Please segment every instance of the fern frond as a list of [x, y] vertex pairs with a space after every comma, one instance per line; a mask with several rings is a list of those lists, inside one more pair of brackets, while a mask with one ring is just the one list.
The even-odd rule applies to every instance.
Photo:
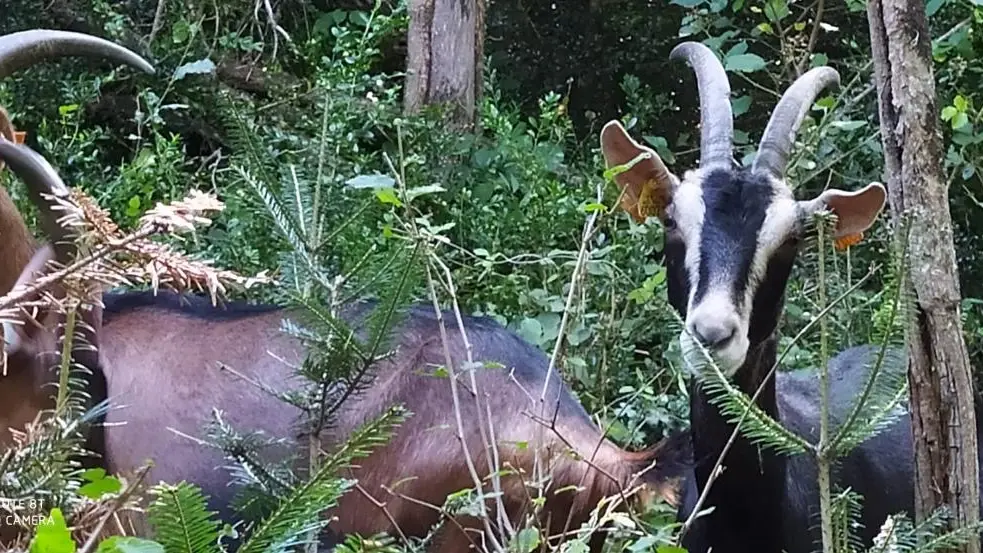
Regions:
[[947, 507], [940, 507], [917, 525], [913, 525], [909, 517], [902, 513], [889, 516], [875, 540], [874, 545], [868, 552], [873, 553], [933, 553], [957, 550], [970, 539], [978, 536], [983, 527], [983, 521], [960, 528], [949, 529], [951, 518]]
[[835, 494], [832, 498], [831, 507], [832, 532], [834, 545], [832, 550], [839, 552], [859, 551], [863, 548], [858, 532], [862, 529], [861, 520], [863, 496], [848, 489]]
[[812, 446], [804, 439], [786, 428], [778, 421], [772, 418], [751, 400], [750, 396], [732, 385], [728, 378], [724, 375], [710, 353], [694, 339], [684, 339], [682, 344], [684, 361], [698, 378], [699, 382], [708, 395], [709, 402], [717, 407], [730, 424], [740, 425], [741, 434], [751, 442], [779, 453], [790, 455], [800, 454], [812, 450]]
[[282, 438], [271, 438], [259, 431], [241, 432], [225, 421], [223, 411], [213, 408], [213, 418], [205, 426], [206, 434], [217, 446], [221, 448], [227, 459], [235, 463], [224, 468], [231, 473], [233, 482], [239, 485], [257, 488], [276, 498], [283, 498], [299, 480], [289, 468], [291, 459], [286, 459], [277, 464], [269, 464], [261, 461], [261, 450], [271, 448], [286, 450], [292, 447], [292, 442]]
[[239, 549], [239, 553], [279, 553], [306, 542], [308, 535], [322, 529], [328, 522], [320, 517], [322, 512], [336, 506], [338, 499], [355, 483], [336, 476], [338, 471], [354, 459], [368, 455], [372, 448], [386, 442], [395, 428], [405, 420], [407, 413], [402, 407], [394, 407], [380, 417], [354, 432], [342, 446], [340, 450], [325, 460], [311, 477], [281, 501], [276, 511], [259, 524], [246, 543]]
[[885, 300], [878, 310], [875, 321], [879, 349], [863, 387], [857, 395], [850, 412], [830, 442], [830, 448], [836, 457], [844, 456], [861, 443], [885, 429], [905, 413], [901, 408], [908, 397], [907, 358], [904, 354], [906, 324], [913, 311], [913, 304], [906, 278], [907, 244], [907, 233], [903, 231], [895, 241], [892, 269], [886, 279], [888, 293], [884, 295]]
[[148, 510], [149, 519], [155, 530], [155, 538], [164, 548], [167, 553], [219, 553], [225, 551], [218, 543], [221, 524], [215, 513], [207, 509], [207, 499], [197, 486], [183, 481], [175, 485], [163, 483], [151, 488], [150, 493], [157, 497]]

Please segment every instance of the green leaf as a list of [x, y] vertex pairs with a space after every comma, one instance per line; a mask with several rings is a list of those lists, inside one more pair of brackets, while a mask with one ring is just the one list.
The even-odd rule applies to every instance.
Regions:
[[687, 8], [694, 8], [704, 3], [706, 0], [671, 0], [670, 4], [674, 5], [678, 5]]
[[210, 74], [214, 72], [217, 65], [208, 58], [204, 58], [199, 60], [187, 63], [180, 66], [174, 70], [173, 77], [175, 81], [180, 80], [191, 74]]
[[540, 546], [540, 536], [537, 528], [528, 527], [523, 529], [517, 534], [509, 550], [519, 553], [530, 553]]
[[79, 488], [79, 493], [91, 499], [98, 499], [105, 495], [119, 492], [122, 488], [121, 482], [114, 476], [107, 475], [104, 469], [100, 468], [94, 468], [86, 470], [81, 477], [88, 482]]
[[473, 154], [473, 162], [476, 167], [483, 168], [487, 168], [497, 156], [497, 151], [490, 149], [480, 149]]
[[406, 191], [406, 198], [411, 201], [420, 196], [438, 193], [446, 191], [446, 189], [439, 185], [435, 184], [433, 185], [428, 185], [411, 188]]
[[959, 129], [964, 126], [968, 124], [969, 120], [967, 114], [964, 112], [959, 112], [952, 120], [951, 125], [954, 130]]
[[770, 21], [775, 22], [780, 21], [789, 15], [789, 12], [787, 4], [784, 0], [769, 0], [765, 6], [764, 11], [766, 16]]
[[864, 121], [835, 121], [830, 124], [834, 127], [846, 131], [852, 131], [860, 128], [868, 124]]
[[172, 28], [171, 38], [176, 45], [187, 41], [191, 34], [191, 27], [187, 20], [181, 19], [174, 24]]
[[64, 105], [59, 106], [59, 113], [61, 116], [65, 116], [69, 114], [78, 110], [79, 106], [78, 104], [70, 104]]
[[141, 201], [139, 196], [136, 195], [131, 197], [127, 203], [127, 208], [126, 212], [127, 216], [131, 217], [135, 217], [139, 215], [140, 211]]
[[753, 72], [761, 70], [766, 67], [766, 63], [764, 59], [755, 54], [741, 54], [727, 57], [725, 61], [725, 69], [730, 71], [747, 72]]
[[35, 535], [30, 548], [30, 553], [75, 553], [76, 545], [72, 538], [60, 508], [53, 508], [48, 519], [38, 525]]
[[944, 5], [946, 0], [929, 0], [926, 5], [926, 13], [927, 17], [931, 17]]
[[344, 184], [350, 188], [358, 189], [373, 188], [371, 189], [392, 188], [396, 181], [387, 175], [375, 173], [376, 174], [359, 175], [348, 180]]
[[966, 98], [961, 95], [956, 95], [953, 101], [953, 105], [957, 110], [962, 111], [966, 111], [968, 107], [968, 102]]
[[390, 188], [384, 188], [376, 191], [375, 194], [376, 198], [382, 203], [399, 207], [403, 205], [403, 204], [396, 195], [394, 189]]
[[538, 344], [543, 334], [543, 328], [541, 323], [536, 319], [527, 317], [523, 319], [518, 328], [518, 334], [524, 339], [533, 344]]
[[733, 116], [736, 117], [741, 115], [747, 112], [751, 104], [752, 100], [750, 95], [747, 95], [736, 98], [732, 98], [732, 106]]
[[101, 542], [97, 549], [97, 553], [165, 553], [165, 549], [161, 544], [154, 541], [135, 537], [123, 536], [113, 536]]
[[584, 542], [577, 540], [573, 541], [569, 541], [564, 544], [564, 553], [588, 553], [589, 551], [588, 547]]
[[828, 55], [821, 53], [813, 54], [810, 63], [810, 67], [819, 67], [824, 66], [828, 64]]

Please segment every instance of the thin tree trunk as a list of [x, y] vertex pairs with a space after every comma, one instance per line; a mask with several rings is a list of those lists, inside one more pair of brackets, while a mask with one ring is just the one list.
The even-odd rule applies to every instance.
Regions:
[[406, 113], [416, 113], [426, 105], [443, 105], [448, 108], [451, 122], [457, 126], [467, 128], [473, 127], [476, 119], [476, 105], [481, 93], [485, 8], [485, 0], [409, 0], [410, 21], [408, 35], [408, 52], [404, 107]]
[[[915, 316], [907, 334], [915, 459], [915, 518], [921, 521], [939, 507], [948, 506], [953, 517], [953, 528], [975, 523], [979, 518], [979, 495], [976, 426], [971, 373], [960, 316], [960, 293], [946, 180], [942, 165], [944, 151], [939, 127], [930, 39], [923, 0], [868, 0], [868, 15], [880, 109], [880, 123], [890, 204], [896, 230], [904, 217], [910, 227], [909, 258], [909, 277], [915, 296]], [[978, 537], [961, 548], [968, 553], [980, 553]]]

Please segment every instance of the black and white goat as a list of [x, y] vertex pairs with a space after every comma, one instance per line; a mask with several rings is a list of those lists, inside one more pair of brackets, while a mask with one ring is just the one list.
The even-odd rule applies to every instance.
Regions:
[[[745, 393], [753, 395], [776, 361], [777, 332], [786, 286], [808, 220], [820, 209], [837, 214], [834, 238], [851, 236], [869, 229], [883, 209], [887, 192], [876, 182], [854, 192], [830, 189], [811, 200], [796, 200], [784, 177], [795, 133], [821, 90], [839, 84], [838, 72], [829, 67], [815, 67], [796, 80], [777, 103], [751, 167], [737, 167], [732, 156], [733, 121], [728, 80], [722, 64], [704, 44], [683, 42], [674, 49], [670, 58], [687, 60], [697, 76], [701, 109], [701, 156], [699, 168], [684, 172], [681, 178], [669, 171], [656, 153], [633, 140], [616, 120], [608, 123], [600, 133], [602, 151], [608, 166], [625, 164], [646, 151], [650, 156], [615, 178], [623, 193], [622, 206], [638, 221], [657, 216], [665, 227], [669, 301], [686, 321], [679, 339], [686, 351], [698, 340], [713, 354], [722, 370]], [[806, 454], [789, 458], [760, 448], [739, 436], [724, 461], [725, 470], [712, 486], [706, 506], [716, 509], [693, 529], [685, 544], [692, 553], [702, 553], [710, 546], [715, 552], [802, 553], [819, 548], [818, 495], [815, 463]], [[904, 416], [886, 430], [863, 443], [839, 464], [838, 483], [865, 495], [861, 537], [868, 544], [888, 514], [913, 510], [913, 458], [910, 419]], [[779, 373], [765, 384], [756, 404], [796, 433], [816, 442], [818, 432], [818, 382], [814, 375]], [[695, 480], [689, 483], [681, 514], [689, 515], [733, 429], [694, 380], [690, 390], [691, 426], [695, 459]], [[868, 346], [848, 349], [830, 360], [833, 425], [847, 413], [877, 350]]]

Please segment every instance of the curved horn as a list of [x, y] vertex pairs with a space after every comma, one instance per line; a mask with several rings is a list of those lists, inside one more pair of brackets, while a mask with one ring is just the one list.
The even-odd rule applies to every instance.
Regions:
[[840, 80], [838, 72], [829, 66], [812, 68], [796, 80], [786, 91], [777, 105], [762, 136], [758, 151], [752, 166], [752, 171], [766, 171], [772, 176], [779, 179], [783, 178], [795, 136], [804, 117], [821, 91], [830, 86], [838, 87]]
[[107, 40], [86, 34], [66, 31], [40, 29], [17, 32], [0, 36], [0, 79], [18, 71], [46, 59], [69, 56], [82, 56], [108, 59], [117, 63], [128, 65], [149, 74], [155, 73], [153, 66], [137, 54], [121, 46]]
[[15, 144], [0, 137], [0, 157], [15, 174], [23, 180], [28, 189], [31, 200], [39, 209], [42, 225], [56, 252], [56, 259], [62, 263], [68, 263], [74, 255], [71, 232], [59, 223], [54, 200], [47, 199], [43, 195], [49, 195], [66, 200], [70, 200], [70, 191], [56, 171], [45, 158], [25, 145]]
[[701, 112], [701, 167], [718, 167], [731, 168], [732, 162], [733, 118], [730, 97], [730, 86], [725, 70], [716, 56], [707, 46], [697, 42], [685, 42], [676, 46], [670, 54], [670, 59], [684, 59], [692, 66], [697, 78]]

